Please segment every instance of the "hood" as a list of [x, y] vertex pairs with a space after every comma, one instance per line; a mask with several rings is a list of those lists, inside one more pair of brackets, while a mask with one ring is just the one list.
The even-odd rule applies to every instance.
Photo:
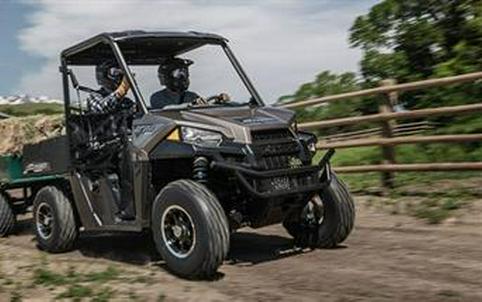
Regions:
[[189, 126], [222, 132], [227, 137], [232, 139], [237, 142], [246, 143], [251, 143], [251, 131], [256, 131], [288, 128], [294, 119], [294, 112], [290, 110], [270, 107], [222, 107], [218, 108], [204, 108], [173, 112], [162, 112], [161, 115], [174, 119], [178, 125], [182, 125]]

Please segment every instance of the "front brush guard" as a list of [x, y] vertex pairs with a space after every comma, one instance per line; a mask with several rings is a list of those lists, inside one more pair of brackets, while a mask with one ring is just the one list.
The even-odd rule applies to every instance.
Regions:
[[[331, 167], [329, 162], [334, 153], [334, 149], [329, 149], [322, 158], [317, 165], [298, 167], [300, 168], [290, 168], [267, 171], [259, 171], [247, 168], [224, 161], [212, 161], [210, 165], [212, 169], [217, 169], [230, 171], [234, 173], [240, 182], [250, 194], [258, 198], [269, 198], [281, 196], [319, 191], [328, 186], [331, 180]], [[318, 173], [319, 183], [315, 185], [301, 186], [291, 189], [262, 192], [257, 191], [245, 177], [248, 176], [257, 179], [302, 175], [307, 173]]]

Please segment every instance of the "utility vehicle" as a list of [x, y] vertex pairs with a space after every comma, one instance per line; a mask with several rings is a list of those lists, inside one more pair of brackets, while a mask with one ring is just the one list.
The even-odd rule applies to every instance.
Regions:
[[[12, 232], [18, 214], [33, 211], [37, 244], [40, 249], [55, 253], [71, 250], [80, 233], [149, 232], [169, 270], [185, 278], [211, 278], [228, 254], [231, 233], [242, 227], [256, 228], [281, 223], [293, 238], [296, 246], [312, 248], [331, 248], [345, 240], [353, 228], [355, 213], [353, 200], [347, 188], [330, 167], [329, 161], [334, 151], [327, 151], [318, 162], [314, 162], [316, 136], [297, 129], [294, 112], [280, 108], [266, 106], [224, 38], [219, 35], [195, 32], [161, 32], [127, 31], [100, 34], [63, 51], [60, 58], [65, 108], [65, 135], [25, 146], [21, 157], [3, 157], [3, 178], [0, 201], [0, 234], [4, 236]], [[212, 91], [213, 96], [202, 101], [156, 109], [150, 108], [141, 89], [141, 81], [149, 77], [132, 71], [151, 66], [155, 68], [163, 57], [184, 55], [207, 46], [215, 47], [230, 63], [233, 72], [247, 92], [246, 98], [229, 101], [219, 95], [230, 91]], [[134, 109], [131, 113], [92, 113], [85, 109], [84, 96], [95, 89], [80, 84], [72, 68], [97, 65], [106, 60], [116, 60], [130, 83]], [[130, 218], [117, 217], [119, 199], [128, 199]], [[200, 80], [212, 77], [217, 84], [223, 81], [210, 70]], [[22, 189], [23, 194], [11, 195], [12, 189]], [[215, 67], [211, 57], [207, 59], [208, 67]]]

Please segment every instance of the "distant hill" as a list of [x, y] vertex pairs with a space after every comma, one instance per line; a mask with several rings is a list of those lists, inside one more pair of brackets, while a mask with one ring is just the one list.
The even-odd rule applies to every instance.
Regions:
[[62, 104], [63, 102], [59, 100], [50, 98], [45, 96], [35, 97], [27, 95], [17, 95], [13, 96], [0, 96], [0, 105], [9, 105], [30, 104], [44, 103], [55, 104]]

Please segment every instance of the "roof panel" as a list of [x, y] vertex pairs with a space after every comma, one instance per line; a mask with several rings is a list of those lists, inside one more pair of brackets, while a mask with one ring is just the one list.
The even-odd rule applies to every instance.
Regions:
[[68, 65], [96, 65], [107, 60], [113, 60], [114, 56], [110, 44], [113, 42], [117, 42], [128, 64], [137, 65], [142, 65], [157, 64], [162, 57], [175, 56], [207, 44], [222, 44], [228, 40], [218, 35], [206, 33], [188, 32], [156, 32], [134, 31], [104, 33], [91, 38], [69, 48], [62, 52], [62, 57], [66, 59]]

